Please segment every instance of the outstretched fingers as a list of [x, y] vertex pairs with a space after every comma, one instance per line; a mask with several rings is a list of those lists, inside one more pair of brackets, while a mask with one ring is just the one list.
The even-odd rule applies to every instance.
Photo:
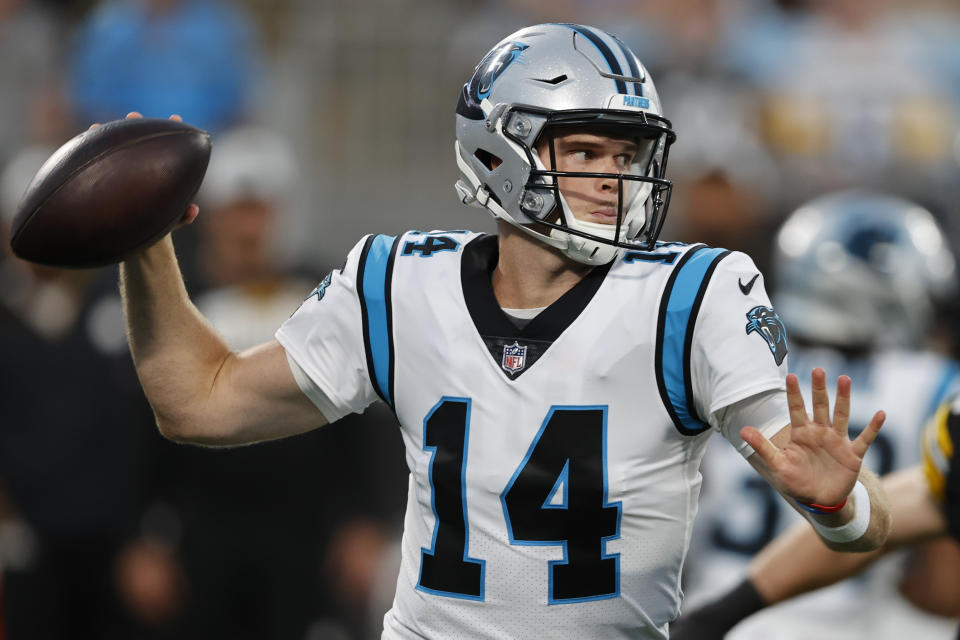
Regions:
[[826, 385], [826, 373], [822, 368], [818, 367], [812, 370], [811, 377], [813, 421], [821, 425], [830, 425], [829, 397]]
[[867, 426], [856, 439], [852, 443], [854, 453], [862, 459], [873, 442], [876, 438], [885, 420], [886, 416], [884, 411], [878, 411]]
[[850, 406], [851, 380], [849, 376], [843, 375], [837, 378], [837, 390], [833, 418], [833, 426], [842, 433], [846, 435], [850, 416]]
[[799, 382], [797, 376], [791, 373], [787, 375], [786, 382], [787, 398], [791, 424], [794, 427], [804, 427], [809, 421], [809, 417], [806, 411], [804, 401], [799, 386]]

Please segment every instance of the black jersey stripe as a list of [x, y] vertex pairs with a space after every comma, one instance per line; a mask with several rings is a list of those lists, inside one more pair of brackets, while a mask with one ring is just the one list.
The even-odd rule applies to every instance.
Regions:
[[390, 250], [386, 268], [384, 291], [385, 302], [387, 311], [386, 317], [387, 323], [388, 351], [389, 366], [388, 369], [388, 391], [391, 402], [391, 407], [395, 409], [396, 396], [395, 395], [395, 350], [393, 326], [392, 301], [392, 291], [393, 271], [396, 257], [400, 243], [400, 235], [394, 241]]
[[709, 427], [696, 413], [693, 395], [690, 360], [693, 334], [697, 317], [707, 286], [718, 263], [731, 252], [723, 249], [714, 249], [701, 245], [693, 248], [682, 257], [668, 280], [662, 295], [658, 319], [655, 367], [658, 389], [664, 405], [679, 432], [685, 435], [696, 435]]
[[394, 349], [392, 331], [391, 286], [390, 282], [399, 238], [383, 234], [369, 237], [365, 243], [359, 259], [357, 281], [358, 296], [360, 301], [365, 353], [371, 383], [374, 389], [387, 405], [394, 409], [392, 384], [394, 366], [393, 359]]
[[704, 253], [711, 254], [712, 259], [704, 275], [692, 307], [685, 337], [683, 354], [684, 362], [684, 381], [687, 406], [690, 410], [691, 415], [695, 415], [695, 408], [692, 381], [692, 370], [691, 361], [693, 336], [705, 292], [715, 270], [720, 262], [732, 252], [721, 249], [711, 249]]

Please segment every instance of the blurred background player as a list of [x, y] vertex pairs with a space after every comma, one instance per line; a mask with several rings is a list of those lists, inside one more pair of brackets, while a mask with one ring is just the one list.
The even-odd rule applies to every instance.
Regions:
[[[886, 475], [883, 480], [890, 501], [894, 524], [886, 544], [877, 551], [861, 554], [838, 554], [826, 548], [802, 526], [794, 525], [765, 548], [750, 565], [749, 578], [718, 600], [684, 615], [670, 636], [676, 640], [720, 640], [728, 636], [727, 631], [741, 620], [762, 609], [856, 575], [885, 555], [900, 549], [937, 541], [944, 542], [960, 542], [960, 421], [960, 398], [955, 397], [940, 407], [922, 436], [923, 463]], [[960, 618], [960, 575], [954, 564], [929, 581], [928, 588], [941, 590], [935, 596], [943, 614]], [[914, 622], [895, 627], [890, 637], [960, 637], [960, 626], [956, 630], [956, 635], [936, 634]]]
[[[126, 344], [119, 296], [115, 293], [116, 269], [61, 270], [27, 263], [9, 253], [8, 233], [11, 216], [24, 189], [51, 149], [41, 146], [22, 149], [0, 173], [0, 312], [0, 426], [0, 566], [3, 572], [3, 607], [9, 640], [77, 638], [164, 638], [177, 611], [182, 588], [174, 562], [155, 546], [141, 519], [156, 490], [157, 455], [165, 441], [156, 437], [153, 418], [138, 385]], [[134, 582], [122, 579], [133, 562], [140, 569]]]
[[[169, 542], [182, 561], [189, 588], [179, 638], [218, 639], [306, 638], [316, 628], [328, 639], [367, 637], [365, 610], [376, 566], [380, 562], [402, 494], [368, 484], [398, 472], [390, 487], [404, 484], [399, 438], [383, 441], [384, 431], [392, 435], [394, 418], [379, 406], [368, 414], [349, 418], [345, 429], [324, 430], [252, 447], [221, 449], [175, 447], [168, 458], [171, 506], [181, 534]], [[290, 144], [274, 130], [247, 124], [216, 136], [210, 163], [199, 197], [205, 214], [197, 225], [187, 278], [203, 314], [232, 347], [241, 350], [268, 340], [321, 278], [286, 260], [275, 235], [289, 207], [288, 193], [299, 172]], [[384, 443], [374, 451], [363, 445], [372, 437]], [[338, 491], [321, 491], [335, 485]]]
[[65, 21], [63, 15], [47, 5], [27, 0], [0, 0], [0, 120], [7, 123], [18, 122], [18, 126], [0, 126], [0, 167], [4, 166], [23, 149], [34, 142], [57, 146], [63, 141], [61, 137], [70, 127], [63, 99], [61, 81]]
[[182, 113], [194, 125], [215, 133], [248, 119], [261, 91], [262, 63], [257, 26], [241, 4], [219, 0], [111, 0], [97, 4], [78, 27], [71, 51], [68, 90], [74, 116], [79, 123], [104, 122], [121, 118], [136, 104], [147, 116], [164, 117], [171, 113]]
[[[852, 432], [870, 419], [855, 412], [866, 406], [883, 406], [889, 418], [866, 462], [876, 472], [885, 473], [917, 463], [920, 453], [916, 445], [919, 428], [947, 394], [958, 385], [957, 364], [927, 349], [937, 312], [956, 289], [956, 264], [945, 238], [931, 214], [917, 204], [877, 192], [853, 189], [824, 196], [799, 207], [786, 221], [776, 238], [774, 257], [775, 288], [772, 298], [786, 325], [790, 341], [789, 368], [797, 373], [821, 365], [832, 375], [847, 374], [854, 379]], [[776, 495], [751, 477], [751, 470], [720, 446], [711, 446], [704, 461], [704, 489], [686, 573], [686, 609], [740, 581], [751, 558], [779, 532], [797, 519], [793, 510], [783, 508]], [[898, 615], [929, 630], [925, 638], [948, 637], [953, 627], [920, 615], [898, 597], [893, 588], [881, 589], [862, 579], [757, 616], [732, 632], [731, 638], [899, 638], [889, 621]], [[889, 585], [892, 581], [880, 578], [878, 585]]]

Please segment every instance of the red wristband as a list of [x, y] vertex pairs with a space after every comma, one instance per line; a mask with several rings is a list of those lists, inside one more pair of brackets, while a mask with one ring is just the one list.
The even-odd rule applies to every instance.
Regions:
[[826, 514], [838, 512], [840, 510], [845, 506], [847, 499], [845, 498], [839, 503], [831, 506], [812, 503], [805, 503], [798, 501], [796, 501], [800, 507], [809, 512], [817, 514]]

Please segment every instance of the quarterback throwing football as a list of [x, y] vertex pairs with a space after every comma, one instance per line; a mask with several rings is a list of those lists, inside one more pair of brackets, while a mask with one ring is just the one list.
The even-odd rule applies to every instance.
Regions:
[[840, 377], [832, 416], [824, 371], [814, 370], [812, 418], [805, 410], [795, 377], [786, 375], [787, 340], [755, 265], [744, 255], [706, 246], [657, 242], [672, 189], [665, 172], [674, 132], [663, 115], [653, 81], [635, 55], [616, 38], [595, 28], [549, 23], [520, 30], [494, 46], [464, 86], [456, 110], [457, 191], [462, 202], [484, 208], [497, 219], [497, 236], [458, 230], [366, 236], [277, 332], [275, 342], [233, 354], [188, 301], [169, 237], [122, 265], [121, 284], [134, 360], [161, 430], [168, 438], [208, 445], [234, 445], [282, 437], [312, 429], [381, 400], [391, 406], [401, 425], [410, 477], [400, 572], [394, 605], [385, 617], [383, 638], [666, 638], [680, 606], [679, 578], [694, 518], [700, 482], [699, 463], [712, 430], [719, 430], [835, 550], [868, 550], [883, 544], [890, 524], [875, 481], [861, 474], [861, 460], [884, 420], [880, 412], [853, 442], [847, 435], [850, 379]]

